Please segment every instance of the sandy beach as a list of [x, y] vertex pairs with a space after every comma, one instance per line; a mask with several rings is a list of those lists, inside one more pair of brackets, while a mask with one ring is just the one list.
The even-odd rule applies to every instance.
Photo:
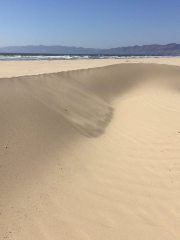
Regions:
[[114, 59], [92, 60], [34, 61], [0, 61], [0, 212], [0, 239], [25, 240], [151, 240], [180, 240], [180, 95], [180, 57], [168, 58]]

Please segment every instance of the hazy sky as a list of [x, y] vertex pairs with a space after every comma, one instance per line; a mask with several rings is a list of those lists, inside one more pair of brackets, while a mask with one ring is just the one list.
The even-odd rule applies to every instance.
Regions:
[[0, 47], [6, 46], [23, 45], [53, 45], [76, 46], [100, 48], [107, 48], [134, 45], [153, 44], [153, 43], [164, 44], [175, 42], [180, 44], [180, 0], [0, 0]]

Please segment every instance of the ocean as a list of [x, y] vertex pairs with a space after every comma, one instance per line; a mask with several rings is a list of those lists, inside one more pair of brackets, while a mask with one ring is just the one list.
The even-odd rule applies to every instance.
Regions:
[[120, 59], [139, 58], [148, 58], [155, 57], [153, 58], [164, 57], [171, 57], [169, 56], [156, 56], [138, 55], [140, 56], [134, 55], [111, 55], [91, 55], [65, 54], [67, 55], [63, 54], [10, 54], [12, 53], [5, 54], [1, 54], [0, 52], [0, 61], [16, 61], [43, 60], [69, 60], [92, 59]]

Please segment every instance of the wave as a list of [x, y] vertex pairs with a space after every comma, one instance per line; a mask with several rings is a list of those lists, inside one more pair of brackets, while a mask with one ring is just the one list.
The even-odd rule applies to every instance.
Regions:
[[29, 55], [23, 54], [0, 54], [0, 61], [16, 61], [41, 60], [70, 60], [93, 59], [120, 59], [145, 58], [150, 58], [167, 57], [171, 57], [169, 56], [145, 56], [147, 55], [141, 56], [133, 56], [135, 55], [129, 56], [110, 55], [70, 55], [72, 54], [66, 55], [45, 55], [37, 54], [33, 55], [27, 54]]

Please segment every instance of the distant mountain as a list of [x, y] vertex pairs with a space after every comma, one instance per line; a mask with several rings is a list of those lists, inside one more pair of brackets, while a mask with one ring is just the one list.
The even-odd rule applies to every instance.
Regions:
[[139, 46], [135, 45], [136, 46], [122, 47], [107, 49], [100, 49], [76, 47], [58, 46], [46, 46], [42, 45], [36, 46], [31, 45], [27, 46], [13, 46], [0, 48], [0, 53], [14, 53], [35, 54], [95, 54], [116, 55], [173, 55], [180, 55], [180, 44], [170, 43], [171, 44], [164, 45], [160, 45], [156, 44]]
[[42, 45], [36, 46], [30, 45], [28, 46], [16, 46], [4, 47], [0, 48], [0, 53], [14, 53], [35, 54], [96, 54], [100, 51], [103, 51], [100, 49], [87, 48], [77, 47], [58, 46], [46, 46]]
[[180, 44], [170, 43], [171, 44], [164, 45], [160, 45], [156, 44], [150, 45], [136, 46], [138, 45], [127, 47], [121, 47], [108, 49], [101, 52], [103, 54], [107, 54], [130, 55], [180, 55]]

